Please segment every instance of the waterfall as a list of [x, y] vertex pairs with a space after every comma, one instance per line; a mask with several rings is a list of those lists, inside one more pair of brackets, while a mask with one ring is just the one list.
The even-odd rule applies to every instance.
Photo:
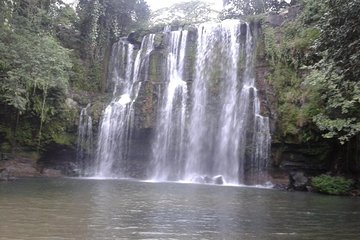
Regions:
[[241, 24], [234, 20], [226, 20], [219, 24], [212, 24], [206, 23], [199, 26], [198, 31], [196, 72], [192, 90], [192, 108], [190, 118], [189, 143], [188, 147], [184, 179], [192, 181], [199, 178], [221, 176], [227, 183], [234, 184], [245, 183], [245, 176], [263, 172], [266, 164], [270, 139], [268, 118], [260, 116], [260, 103], [255, 85], [254, 56], [255, 52], [253, 35], [249, 25], [247, 23], [245, 31], [241, 31]]
[[146, 58], [153, 48], [154, 35], [150, 34], [143, 39], [140, 50], [135, 54], [134, 50], [135, 46], [122, 39], [113, 46], [109, 67], [110, 79], [114, 83], [113, 98], [111, 102], [104, 111], [101, 122], [96, 153], [95, 165], [93, 171], [93, 175], [99, 177], [127, 177], [128, 170], [127, 155], [130, 149], [130, 142], [134, 121], [134, 104], [138, 95], [141, 86], [140, 71], [147, 63]]
[[173, 31], [168, 33], [168, 48], [166, 76], [166, 90], [161, 99], [152, 151], [152, 171], [151, 178], [158, 181], [171, 180], [214, 182], [220, 177], [220, 182], [225, 181], [230, 184], [244, 183], [248, 180], [253, 183], [262, 181], [255, 178], [265, 169], [270, 138], [268, 118], [261, 116], [260, 111], [260, 103], [255, 85], [254, 64], [255, 45], [250, 26], [246, 23], [245, 30], [241, 31], [241, 22], [233, 20], [228, 20], [221, 23], [205, 23], [198, 26], [197, 33], [197, 44], [194, 79], [188, 94], [187, 83], [183, 81], [184, 72], [183, 68], [186, 50], [186, 31]]
[[187, 94], [188, 91], [186, 82], [183, 80], [184, 72], [184, 62], [187, 38], [188, 31], [174, 31], [170, 32], [165, 30], [169, 42], [167, 51], [166, 68], [166, 90], [160, 101], [160, 110], [158, 114], [157, 121], [156, 132], [152, 149], [152, 164], [153, 169], [152, 178], [156, 180], [177, 180], [181, 175], [181, 170], [183, 163], [185, 129]]
[[[161, 85], [157, 93], [151, 91], [150, 104], [157, 105], [156, 122], [153, 126], [150, 158], [147, 172], [147, 177], [152, 180], [160, 181], [224, 182], [229, 184], [252, 183], [264, 182], [261, 176], [266, 166], [270, 143], [269, 119], [261, 115], [261, 107], [255, 80], [256, 31], [249, 25], [235, 20], [227, 20], [220, 23], [201, 23], [196, 30], [181, 30], [172, 31], [169, 26], [160, 34], [155, 43], [155, 34], [149, 34], [144, 37], [140, 50], [136, 52], [133, 45], [122, 39], [113, 46], [109, 72], [114, 86], [112, 102], [105, 109], [101, 123], [95, 162], [94, 175], [105, 177], [129, 177], [130, 170], [128, 155], [131, 147], [132, 131], [134, 127], [134, 107], [142, 82], [146, 82], [147, 86]], [[155, 78], [163, 81], [155, 83], [153, 77], [148, 82], [149, 66], [165, 62], [156, 71], [163, 71], [164, 78]], [[149, 56], [153, 50], [165, 58], [152, 62]]]
[[93, 153], [93, 140], [92, 119], [91, 117], [88, 113], [88, 108], [91, 106], [88, 103], [87, 107], [81, 109], [78, 128], [77, 145], [76, 157], [77, 161], [80, 171], [80, 176], [86, 176], [88, 173], [89, 167], [91, 166], [91, 162]]

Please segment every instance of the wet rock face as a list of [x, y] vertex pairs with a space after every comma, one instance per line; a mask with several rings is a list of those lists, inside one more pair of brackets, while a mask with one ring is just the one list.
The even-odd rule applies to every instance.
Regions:
[[150, 160], [151, 152], [151, 144], [152, 134], [153, 128], [143, 128], [141, 129], [137, 129], [134, 133], [131, 140], [131, 147], [129, 151], [128, 159], [129, 159], [127, 166], [130, 177], [135, 178], [142, 179], [146, 179], [148, 178], [147, 174], [148, 164]]
[[222, 176], [220, 175], [218, 176], [213, 177], [214, 184], [220, 185], [224, 184], [224, 180]]
[[298, 191], [307, 191], [308, 183], [309, 185], [309, 180], [307, 176], [305, 176], [304, 172], [300, 171], [291, 171], [289, 175], [289, 189], [292, 189]]
[[[37, 166], [39, 170], [43, 175], [51, 177], [56, 177], [60, 174], [70, 176], [78, 176], [78, 167], [76, 161], [76, 150], [66, 146], [57, 145], [53, 145], [48, 147], [42, 156], [37, 163]], [[48, 170], [49, 169], [57, 170], [56, 171]]]
[[7, 180], [10, 178], [15, 177], [40, 177], [41, 175], [40, 171], [38, 169], [35, 161], [31, 159], [23, 158], [15, 158], [17, 159], [12, 159], [7, 161], [3, 161], [0, 165], [0, 169], [2, 169], [0, 173], [0, 178]]
[[62, 171], [50, 168], [43, 168], [42, 164], [38, 164], [36, 160], [28, 158], [23, 158], [19, 157], [21, 158], [16, 158], [0, 162], [0, 181], [4, 181], [13, 180], [17, 178], [28, 177], [59, 177], [63, 176]]

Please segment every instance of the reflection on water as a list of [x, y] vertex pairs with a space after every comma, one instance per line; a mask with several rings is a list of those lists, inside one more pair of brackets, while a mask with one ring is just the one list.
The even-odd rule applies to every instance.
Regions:
[[244, 240], [253, 239], [276, 240], [281, 239], [310, 240], [360, 239], [360, 201], [354, 198], [334, 197], [302, 193], [289, 193], [263, 189], [168, 183], [150, 183], [114, 180], [48, 179], [33, 179], [0, 183], [0, 239], [157, 239], [239, 239]]

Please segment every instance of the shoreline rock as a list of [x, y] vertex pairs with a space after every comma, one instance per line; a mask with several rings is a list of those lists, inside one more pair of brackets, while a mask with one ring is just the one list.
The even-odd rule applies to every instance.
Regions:
[[45, 168], [41, 169], [37, 164], [36, 160], [31, 159], [27, 158], [18, 157], [13, 159], [2, 161], [0, 163], [0, 181], [4, 181], [13, 180], [17, 178], [38, 177], [60, 177], [64, 176], [60, 170], [53, 169], [49, 168]]

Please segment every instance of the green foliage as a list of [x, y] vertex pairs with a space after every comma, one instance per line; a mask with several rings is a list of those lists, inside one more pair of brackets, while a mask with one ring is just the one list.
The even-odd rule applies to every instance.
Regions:
[[78, 20], [79, 20], [73, 7], [67, 4], [60, 4], [55, 8], [53, 10], [53, 25], [58, 28], [61, 27], [68, 28], [72, 28], [77, 24]]
[[68, 51], [60, 46], [58, 42], [52, 37], [48, 35], [40, 35], [25, 31], [5, 31], [4, 35], [0, 35], [0, 56], [7, 63], [8, 67], [2, 71], [3, 81], [1, 87], [1, 100], [16, 108], [21, 112], [28, 110], [33, 110], [39, 115], [39, 107], [36, 103], [43, 98], [43, 94], [47, 94], [52, 91], [55, 93], [60, 92], [59, 96], [65, 94], [67, 90], [68, 77], [68, 73], [71, 67], [71, 63], [69, 58]]
[[218, 12], [212, 9], [211, 8], [210, 4], [204, 2], [199, 0], [191, 0], [193, 1], [184, 2], [175, 4], [170, 7], [160, 9], [152, 13], [151, 19], [151, 23], [153, 26], [158, 25], [169, 25], [167, 24], [176, 25], [182, 25], [195, 23], [199, 23], [212, 20], [217, 19]]
[[[319, 61], [314, 70], [316, 77], [311, 78], [311, 83], [317, 90], [321, 98], [323, 111], [314, 117], [315, 122], [324, 133], [323, 137], [330, 138], [337, 138], [343, 144], [360, 133], [360, 83], [359, 79], [360, 73], [360, 40], [358, 36], [360, 36], [360, 18], [358, 14], [360, 10], [360, 2], [357, 0], [350, 0], [345, 2], [337, 0], [325, 0], [326, 12], [324, 18], [320, 21], [321, 34], [317, 44], [317, 49], [323, 58]], [[322, 75], [316, 74], [316, 71]]]
[[[266, 55], [273, 68], [271, 78], [278, 97], [279, 95], [280, 125], [287, 126], [281, 128], [284, 136], [288, 133], [294, 134], [303, 124], [298, 124], [300, 116], [312, 129], [311, 122], [315, 123], [318, 129], [323, 132], [323, 138], [336, 138], [342, 144], [348, 141], [360, 132], [360, 83], [358, 79], [360, 72], [358, 67], [360, 62], [360, 41], [358, 37], [360, 33], [359, 20], [360, 2], [356, 0], [349, 1], [344, 5], [338, 0], [319, 1], [311, 0], [303, 0], [304, 10], [300, 17], [294, 21], [287, 22], [279, 29], [265, 27]], [[299, 77], [293, 78], [286, 73], [290, 71]], [[292, 79], [287, 86], [283, 84], [285, 80], [284, 78]], [[287, 100], [301, 101], [301, 104], [293, 104]], [[287, 109], [291, 114], [285, 116]], [[302, 89], [301, 93], [294, 89]]]
[[[81, 45], [79, 48], [79, 52], [86, 71], [82, 71], [78, 66], [75, 70], [80, 70], [73, 75], [79, 74], [83, 77], [79, 86], [87, 86], [85, 90], [90, 89], [97, 92], [101, 86], [105, 85], [104, 82], [106, 81], [104, 72], [106, 71], [107, 65], [108, 55], [112, 45], [116, 41], [122, 36], [129, 34], [132, 30], [146, 26], [150, 15], [150, 11], [147, 3], [143, 0], [126, 1], [112, 0], [80, 0], [77, 6], [77, 12], [79, 19], [77, 24], [79, 29]], [[85, 73], [85, 77], [80, 74]]]
[[278, 11], [283, 8], [289, 5], [286, 1], [282, 0], [278, 1], [279, 0], [223, 0], [224, 5], [225, 9], [222, 14], [223, 19], [224, 18], [237, 18], [241, 16], [257, 15], [263, 13], [270, 11]]
[[103, 48], [117, 39], [121, 36], [123, 36], [129, 33], [131, 29], [142, 26], [146, 23], [150, 15], [150, 11], [147, 4], [144, 0], [129, 1], [107, 0], [102, 1], [96, 0], [80, 0], [77, 9], [80, 20], [79, 24], [82, 37], [86, 47], [84, 50], [88, 51], [90, 55], [90, 58], [98, 58], [97, 48]]
[[[329, 73], [329, 67], [326, 67], [326, 63], [321, 63], [322, 68], [319, 70], [313, 69], [311, 73], [307, 78], [308, 82], [308, 86], [312, 89], [314, 93], [318, 95], [318, 100], [317, 104], [320, 111], [313, 115], [314, 122], [316, 123], [320, 130], [324, 132], [323, 137], [328, 138], [337, 138], [342, 144], [348, 141], [360, 132], [360, 123], [358, 118], [359, 114], [359, 109], [355, 106], [359, 103], [355, 100], [359, 97], [357, 92], [353, 90], [353, 86], [348, 86], [338, 78], [342, 78], [337, 75]], [[344, 96], [346, 93], [348, 97]]]
[[351, 189], [352, 184], [353, 184], [352, 180], [345, 179], [344, 177], [336, 176], [335, 177], [323, 174], [319, 176], [312, 178], [311, 183], [312, 187], [319, 192], [328, 194], [333, 195], [344, 195], [349, 193]]
[[[344, 71], [340, 65], [345, 62], [353, 62], [349, 66], [355, 62], [358, 47], [349, 52], [346, 42], [352, 46], [350, 42], [355, 41], [355, 45], [359, 43], [350, 35], [351, 32], [358, 33], [355, 24], [359, 20], [353, 0], [352, 8], [353, 14], [345, 13], [346, 7], [338, 11], [329, 11], [330, 5], [335, 4], [338, 8], [342, 8], [341, 1], [331, 1], [301, 0], [303, 11], [295, 20], [287, 21], [279, 28], [265, 27], [266, 55], [273, 68], [270, 78], [278, 97], [279, 121], [281, 136], [296, 135], [301, 139], [315, 140], [322, 130], [324, 138], [336, 138], [343, 144], [359, 133], [359, 92], [360, 86], [358, 81], [349, 82], [344, 76]], [[329, 53], [343, 54], [343, 59], [330, 58]], [[347, 21], [354, 23], [350, 26], [340, 26]], [[332, 18], [337, 19], [336, 23], [330, 24]], [[338, 37], [336, 44], [332, 41]], [[341, 34], [342, 30], [347, 33]]]
[[313, 131], [313, 127], [311, 123], [314, 112], [318, 112], [318, 109], [312, 103], [312, 98], [310, 98], [301, 78], [293, 68], [285, 64], [278, 63], [273, 66], [273, 71], [268, 79], [276, 92], [277, 96], [278, 124], [277, 136], [275, 136], [278, 140], [283, 139], [292, 142], [307, 142], [316, 138]]
[[120, 37], [130, 32], [133, 28], [143, 26], [146, 22], [150, 14], [148, 6], [144, 0], [129, 1], [107, 0], [80, 0], [76, 13], [73, 7], [60, 0], [43, 1], [39, 0], [5, 0], [0, 2], [0, 127], [0, 145], [10, 144], [13, 150], [23, 146], [33, 150], [40, 149], [50, 143], [73, 145], [75, 140], [76, 131], [73, 127], [78, 114], [77, 109], [71, 109], [64, 103], [69, 91], [82, 90], [95, 92], [100, 89], [101, 81], [105, 78], [106, 62], [112, 43]]
[[321, 19], [324, 15], [326, 11], [325, 4], [324, 6], [324, 1], [312, 0], [301, 0], [303, 1], [304, 11], [303, 9], [302, 19], [304, 23], [305, 24], [309, 25], [314, 23], [317, 24]]
[[[64, 21], [69, 17], [58, 18], [65, 7], [71, 14], [71, 10], [57, 1], [50, 2], [34, 1], [29, 2], [19, 1], [13, 1], [6, 5], [8, 11], [13, 13], [5, 20], [6, 24], [0, 25], [0, 97], [0, 105], [5, 106], [0, 112], [5, 117], [0, 121], [4, 128], [11, 130], [11, 134], [6, 134], [5, 139], [15, 148], [17, 144], [35, 149], [55, 139], [49, 137], [49, 132], [43, 133], [43, 129], [47, 129], [62, 115], [62, 111], [68, 89], [69, 76], [71, 71], [72, 65], [70, 57], [70, 50], [62, 47], [54, 35], [54, 29], [61, 24], [69, 26], [73, 23]], [[55, 126], [51, 129], [64, 129]], [[65, 125], [66, 121], [60, 124]]]
[[292, 142], [308, 142], [316, 139], [316, 132], [312, 122], [313, 114], [319, 113], [316, 96], [306, 86], [303, 76], [304, 72], [303, 68], [309, 61], [309, 54], [314, 43], [319, 35], [319, 31], [316, 27], [310, 26], [304, 26], [300, 16], [297, 20], [285, 23], [281, 28], [273, 28], [267, 25], [264, 29], [265, 47], [266, 57], [271, 65], [272, 71], [268, 78], [275, 91], [277, 98], [278, 120], [278, 129], [276, 138], [279, 140], [283, 139]]

